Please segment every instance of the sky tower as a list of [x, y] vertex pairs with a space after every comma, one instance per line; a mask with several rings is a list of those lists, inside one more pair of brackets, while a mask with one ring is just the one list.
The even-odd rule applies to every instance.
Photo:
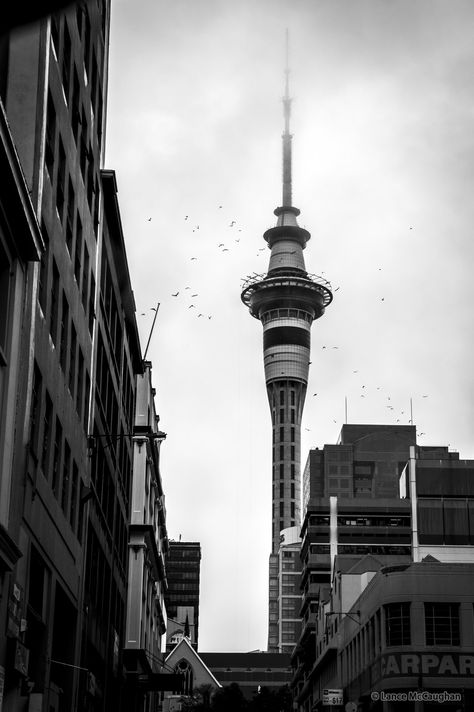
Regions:
[[241, 298], [253, 317], [260, 320], [263, 326], [263, 346], [265, 378], [272, 420], [272, 552], [270, 558], [270, 617], [269, 650], [276, 648], [271, 643], [277, 612], [279, 622], [282, 618], [281, 603], [272, 592], [272, 578], [278, 565], [278, 554], [280, 547], [280, 534], [282, 530], [300, 525], [300, 507], [301, 421], [307, 386], [310, 360], [310, 333], [312, 322], [320, 317], [333, 299], [328, 281], [307, 273], [303, 253], [311, 234], [297, 224], [297, 217], [301, 211], [292, 204], [292, 136], [290, 132], [291, 99], [289, 93], [288, 42], [287, 53], [285, 91], [283, 102], [284, 118], [283, 147], [282, 205], [273, 211], [277, 218], [277, 224], [262, 235], [271, 251], [267, 275], [254, 275], [244, 283]]

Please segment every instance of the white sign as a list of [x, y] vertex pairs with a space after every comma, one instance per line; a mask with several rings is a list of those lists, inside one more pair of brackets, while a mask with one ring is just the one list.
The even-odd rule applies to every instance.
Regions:
[[343, 704], [343, 689], [324, 689], [322, 699], [323, 706], [338, 706]]

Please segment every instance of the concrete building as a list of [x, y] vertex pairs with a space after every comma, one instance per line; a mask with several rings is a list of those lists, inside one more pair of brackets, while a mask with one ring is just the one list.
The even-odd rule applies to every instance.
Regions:
[[136, 377], [144, 373], [135, 314], [135, 308], [118, 205], [115, 175], [113, 171], [102, 171], [103, 219], [99, 291], [96, 309], [94, 388], [88, 445], [89, 449], [90, 479], [86, 508], [87, 526], [84, 533], [86, 549], [85, 571], [83, 575], [85, 616], [82, 637], [81, 666], [88, 669], [88, 676], [80, 688], [80, 703], [83, 710], [106, 710], [119, 707], [125, 681], [122, 666], [122, 653], [126, 642], [125, 627], [128, 575], [128, 532], [131, 504], [134, 451], [132, 440], [135, 419]]
[[[269, 563], [269, 582], [274, 578], [279, 566], [280, 531], [300, 525], [300, 461], [301, 421], [307, 386], [310, 360], [310, 333], [312, 322], [321, 317], [332, 299], [329, 283], [322, 278], [311, 275], [306, 270], [303, 251], [311, 234], [298, 225], [297, 218], [300, 212], [292, 203], [292, 191], [290, 114], [291, 102], [289, 94], [287, 69], [285, 96], [283, 100], [285, 123], [283, 137], [283, 185], [282, 206], [276, 209], [277, 225], [265, 231], [264, 238], [270, 251], [268, 273], [251, 277], [244, 283], [241, 298], [253, 317], [261, 321], [263, 328], [263, 343], [265, 378], [272, 421], [272, 547]], [[269, 628], [268, 651], [281, 652], [279, 644], [281, 638], [278, 614], [280, 606], [276, 590], [269, 585]]]
[[474, 562], [474, 460], [460, 460], [458, 452], [450, 452], [447, 447], [427, 448], [410, 448], [410, 461], [400, 477], [400, 496], [410, 501], [413, 526], [413, 561], [420, 561], [427, 556], [432, 556], [443, 562]]
[[31, 321], [31, 310], [25, 308], [29, 301], [28, 297], [31, 287], [29, 261], [39, 261], [43, 245], [40, 230], [5, 114], [2, 100], [0, 96], [0, 172], [1, 178], [0, 199], [0, 434], [0, 624], [5, 632], [7, 618], [12, 636], [9, 642], [3, 634], [0, 638], [0, 688], [4, 688], [6, 672], [11, 677], [12, 669], [7, 670], [9, 665], [7, 644], [20, 646], [19, 640], [24, 610], [15, 606], [20, 589], [14, 589], [12, 572], [22, 554], [18, 546], [18, 521], [10, 511], [11, 495], [15, 493], [14, 471], [15, 441], [15, 431], [25, 417], [24, 407], [16, 413], [17, 401], [24, 401], [22, 332]]
[[[83, 625], [84, 511], [83, 496], [89, 484], [87, 446], [92, 375], [98, 247], [100, 243], [100, 170], [103, 146], [108, 45], [109, 5], [107, 1], [72, 6], [70, 11], [17, 28], [2, 36], [0, 58], [1, 93], [5, 114], [44, 245], [40, 262], [30, 262], [25, 274], [27, 287], [22, 319], [17, 410], [8, 417], [16, 419], [13, 462], [14, 484], [10, 493], [9, 531], [21, 556], [11, 573], [8, 588], [1, 597], [8, 600], [6, 618], [1, 621], [16, 662], [6, 667], [2, 705], [9, 710], [28, 705], [36, 710], [77, 709], [81, 679], [81, 649]], [[8, 203], [9, 220], [21, 219], [13, 202]], [[2, 176], [2, 201], [8, 196]]]
[[153, 689], [153, 683], [162, 671], [162, 638], [166, 630], [165, 594], [167, 586], [165, 567], [165, 558], [168, 548], [165, 501], [160, 469], [160, 447], [166, 436], [159, 428], [159, 418], [155, 410], [155, 391], [152, 385], [151, 362], [144, 362], [144, 373], [137, 376], [137, 390], [133, 444], [134, 450], [129, 548], [128, 587], [124, 659], [127, 680], [126, 699], [126, 709], [132, 712], [136, 710], [151, 711], [156, 709], [159, 699], [158, 691]]
[[197, 542], [186, 542], [170, 540], [166, 559], [167, 591], [165, 595], [167, 618], [166, 652], [170, 652], [181, 639], [183, 635], [188, 638], [193, 648], [198, 650], [199, 630], [200, 565], [201, 557], [201, 545]]
[[[298, 709], [307, 711], [331, 704], [323, 692], [329, 690], [342, 695], [343, 703], [350, 703], [361, 709], [394, 710], [398, 709], [435, 710], [440, 701], [418, 700], [416, 707], [413, 694], [397, 705], [381, 692], [413, 692], [418, 688], [436, 692], [442, 685], [443, 673], [457, 675], [456, 684], [444, 684], [449, 694], [463, 692], [463, 697], [444, 701], [448, 709], [470, 709], [472, 683], [467, 684], [459, 671], [474, 662], [472, 642], [468, 636], [459, 636], [447, 651], [442, 649], [446, 642], [429, 631], [446, 629], [458, 608], [472, 611], [471, 577], [474, 571], [474, 528], [470, 516], [474, 501], [474, 463], [443, 447], [417, 446], [410, 444], [411, 434], [405, 430], [405, 445], [401, 447], [400, 433], [393, 429], [392, 451], [386, 438], [391, 432], [376, 428], [370, 437], [369, 425], [364, 428], [365, 466], [371, 463], [368, 452], [374, 457], [377, 443], [384, 457], [386, 472], [392, 459], [392, 497], [369, 499], [363, 496], [309, 499], [303, 530], [303, 632], [292, 659], [295, 670], [293, 681]], [[308, 468], [315, 467], [317, 488], [321, 486], [321, 473], [331, 466], [324, 463], [325, 448], [314, 453]], [[393, 497], [396, 469], [400, 470], [398, 497]], [[365, 615], [363, 603], [370, 599], [373, 613]], [[409, 459], [404, 468], [400, 455], [407, 447]], [[380, 695], [377, 706], [369, 696], [374, 691]], [[344, 636], [349, 629], [355, 637], [352, 643]], [[347, 431], [341, 438], [341, 444], [348, 444]], [[347, 473], [339, 469], [331, 474], [338, 477]], [[371, 492], [377, 492], [377, 483], [372, 481]], [[424, 671], [432, 673], [420, 683]], [[373, 474], [376, 478], [379, 465], [374, 465]], [[311, 565], [311, 546], [316, 560]], [[412, 630], [404, 637], [400, 629]], [[374, 605], [380, 608], [373, 618]], [[382, 491], [389, 493], [387, 481]], [[439, 664], [435, 671], [435, 657]]]
[[352, 709], [391, 712], [431, 712], [440, 708], [450, 710], [471, 710], [474, 702], [474, 564], [442, 563], [428, 556], [422, 561], [396, 566], [383, 566], [374, 559], [370, 562], [361, 561], [359, 571], [335, 574], [331, 595], [325, 603], [320, 603], [317, 620], [316, 659], [308, 682], [310, 703], [305, 709], [321, 710], [327, 702], [327, 690], [340, 695], [343, 706], [351, 703]]
[[293, 685], [296, 700], [301, 710], [306, 709], [311, 691], [308, 681], [315, 659], [315, 619], [320, 600], [324, 600], [329, 591], [335, 564], [349, 568], [367, 554], [372, 554], [385, 564], [411, 561], [411, 508], [409, 502], [399, 499], [399, 479], [409, 459], [410, 448], [416, 441], [416, 428], [412, 426], [358, 425], [344, 424], [337, 444], [310, 451], [303, 475], [303, 504], [305, 513], [301, 531], [301, 627], [301, 634], [292, 654], [294, 672]]

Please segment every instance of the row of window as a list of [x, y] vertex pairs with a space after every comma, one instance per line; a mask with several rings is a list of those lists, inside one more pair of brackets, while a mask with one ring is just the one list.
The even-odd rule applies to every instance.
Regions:
[[80, 479], [78, 465], [72, 454], [70, 445], [63, 433], [63, 429], [60, 418], [55, 414], [52, 400], [48, 391], [43, 385], [41, 371], [35, 362], [33, 378], [30, 429], [30, 449], [45, 477], [49, 483], [74, 533], [81, 539], [81, 524], [79, 516], [80, 492]]
[[[284, 470], [285, 466], [283, 462], [278, 464], [274, 464], [274, 474], [276, 475], [277, 468], [278, 466], [278, 470], [280, 479], [284, 479]], [[296, 465], [294, 462], [290, 464], [290, 475], [292, 480], [294, 480], [296, 476]]]
[[281, 308], [262, 313], [261, 319], [262, 325], [270, 321], [275, 319], [288, 318], [295, 318], [300, 319], [306, 321], [311, 324], [313, 320], [313, 318], [311, 314], [302, 310]]
[[463, 545], [474, 544], [474, 498], [456, 498], [452, 497], [446, 498], [439, 497], [435, 498], [420, 498], [417, 505], [419, 538], [420, 544], [432, 544]]
[[[279, 504], [279, 515], [280, 517], [284, 517], [285, 501], [280, 501]], [[291, 518], [295, 518], [295, 501], [291, 501], [290, 504], [290, 516]]]
[[[59, 345], [59, 363], [72, 398], [75, 404], [76, 411], [83, 426], [84, 432], [87, 432], [90, 390], [90, 376], [86, 365], [83, 351], [78, 341], [77, 332], [74, 321], [70, 315], [70, 309], [65, 291], [61, 287], [60, 275], [54, 256], [52, 262], [52, 281], [50, 293], [49, 332], [55, 348]], [[42, 261], [40, 272], [40, 280], [38, 296], [43, 313], [47, 315], [46, 288], [48, 280], [45, 274], [47, 268], [46, 261]]]
[[[285, 446], [286, 448], [289, 446], [281, 445], [279, 447], [279, 460], [284, 460], [285, 458]], [[295, 445], [290, 445], [290, 456], [291, 460], [295, 460]], [[276, 451], [275, 453], [275, 460], [276, 458]], [[273, 449], [276, 450], [276, 448]]]
[[[375, 613], [344, 650], [342, 655], [343, 675], [347, 681], [354, 679], [369, 665], [373, 663], [383, 650], [382, 631], [383, 625], [385, 633], [385, 647], [398, 647], [412, 644], [411, 623], [411, 604], [407, 602], [398, 602], [385, 605]], [[447, 602], [424, 602], [424, 619], [425, 645], [444, 647], [460, 645], [460, 620], [459, 603]], [[318, 643], [318, 655], [327, 640], [327, 636]], [[337, 629], [335, 621], [333, 629], [328, 631], [328, 635], [336, 633]]]
[[[281, 441], [285, 440], [285, 430], [284, 426], [280, 426], [279, 429], [278, 433], [279, 441]], [[291, 427], [290, 430], [290, 439], [291, 443], [295, 443], [295, 427]], [[277, 429], [275, 426], [272, 431], [273, 445], [275, 445], [275, 443], [277, 435]]]
[[[278, 409], [279, 424], [285, 424], [286, 422], [285, 408], [282, 407]], [[290, 407], [289, 410], [290, 418], [290, 422], [292, 425], [296, 424], [296, 410], [294, 407]], [[275, 424], [276, 426], [277, 409], [273, 408], [272, 411], [272, 423], [275, 428]]]

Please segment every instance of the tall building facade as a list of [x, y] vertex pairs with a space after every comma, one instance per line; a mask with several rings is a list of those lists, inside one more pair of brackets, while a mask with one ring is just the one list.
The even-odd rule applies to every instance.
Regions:
[[[100, 251], [100, 173], [103, 149], [108, 47], [109, 2], [105, 1], [72, 5], [69, 10], [11, 30], [0, 38], [0, 88], [2, 102], [21, 170], [41, 233], [41, 261], [30, 261], [25, 273], [26, 293], [18, 314], [22, 322], [18, 377], [20, 385], [15, 413], [10, 412], [10, 421], [15, 420], [12, 469], [14, 477], [10, 495], [9, 529], [21, 554], [1, 595], [7, 601], [5, 626], [8, 648], [4, 674], [3, 705], [10, 710], [26, 704], [37, 710], [77, 709], [82, 679], [80, 650], [85, 616], [83, 582], [85, 558], [85, 496], [88, 486], [88, 442], [98, 256]], [[14, 218], [9, 202], [8, 219]]]
[[183, 636], [189, 639], [193, 648], [198, 651], [199, 627], [200, 569], [201, 553], [201, 546], [199, 542], [187, 542], [170, 540], [166, 559], [167, 591], [165, 598], [167, 617], [166, 651], [170, 652]]
[[[283, 100], [284, 109], [282, 206], [276, 208], [277, 224], [263, 234], [270, 252], [268, 273], [250, 278], [244, 285], [241, 297], [253, 317], [261, 321], [263, 328], [263, 348], [265, 377], [272, 422], [272, 547], [269, 565], [269, 577], [270, 583], [279, 567], [278, 556], [281, 530], [300, 525], [300, 459], [301, 423], [307, 385], [310, 360], [310, 333], [312, 322], [322, 316], [332, 297], [329, 284], [323, 279], [310, 274], [306, 270], [303, 251], [311, 234], [298, 225], [297, 218], [300, 212], [292, 203], [292, 136], [290, 132], [290, 119], [291, 101], [289, 94], [287, 69], [285, 96]], [[274, 619], [279, 607], [275, 586], [269, 585], [269, 651], [278, 651], [279, 623]]]
[[128, 587], [124, 660], [127, 679], [125, 708], [131, 712], [154, 711], [158, 704], [159, 691], [151, 689], [153, 680], [161, 671], [162, 638], [166, 630], [166, 617], [165, 596], [167, 585], [165, 566], [165, 558], [168, 547], [165, 500], [160, 469], [160, 455], [161, 445], [167, 435], [159, 429], [159, 417], [155, 409], [155, 391], [152, 385], [152, 373], [151, 362], [145, 361], [142, 374], [137, 375], [137, 391], [133, 443], [134, 454], [129, 538]]
[[320, 602], [326, 598], [336, 569], [347, 571], [366, 555], [375, 556], [382, 564], [410, 562], [411, 558], [411, 512], [409, 502], [399, 498], [399, 479], [406, 467], [410, 454], [410, 448], [416, 443], [416, 428], [412, 426], [395, 426], [376, 424], [344, 424], [338, 442], [310, 450], [303, 474], [303, 502], [304, 516], [301, 531], [301, 577], [300, 581], [301, 601], [301, 633], [292, 654], [292, 662], [295, 673], [293, 680], [295, 700], [300, 710], [311, 709], [312, 687], [309, 680], [316, 657], [316, 616]]
[[128, 535], [131, 505], [134, 452], [132, 438], [134, 423], [137, 378], [144, 372], [135, 314], [135, 308], [118, 205], [115, 175], [113, 171], [101, 171], [101, 193], [103, 201], [99, 283], [96, 311], [94, 371], [88, 444], [89, 487], [83, 498], [86, 509], [86, 525], [84, 533], [85, 567], [83, 578], [85, 615], [82, 629], [81, 666], [88, 669], [88, 676], [81, 678], [79, 701], [81, 710], [99, 712], [119, 707], [125, 682], [125, 673], [122, 667], [122, 652], [126, 644], [125, 621], [127, 598], [129, 548]]

